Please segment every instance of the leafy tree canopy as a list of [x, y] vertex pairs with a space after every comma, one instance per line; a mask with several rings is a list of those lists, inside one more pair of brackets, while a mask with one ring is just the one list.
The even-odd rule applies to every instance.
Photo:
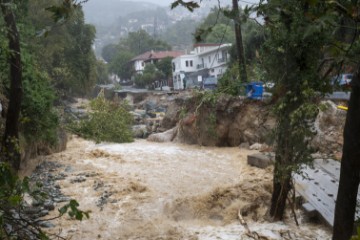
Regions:
[[138, 30], [140, 31], [128, 33], [130, 34], [124, 39], [120, 40], [119, 45], [120, 49], [126, 49], [131, 52], [137, 55], [141, 54], [147, 51], [154, 50], [154, 51], [171, 50], [171, 46], [167, 43], [160, 40], [156, 39], [151, 36], [144, 30]]
[[109, 68], [110, 71], [116, 74], [122, 79], [130, 79], [133, 73], [134, 73], [134, 69], [130, 61], [134, 56], [131, 52], [125, 51], [120, 51], [110, 63]]
[[161, 72], [164, 74], [165, 78], [167, 78], [171, 77], [172, 71], [172, 57], [167, 57], [163, 59], [162, 59], [155, 64], [156, 68]]

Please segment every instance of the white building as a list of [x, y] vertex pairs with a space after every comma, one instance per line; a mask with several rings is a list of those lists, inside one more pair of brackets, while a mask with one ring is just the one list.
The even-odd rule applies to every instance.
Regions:
[[195, 44], [194, 49], [190, 54], [186, 55], [182, 55], [172, 60], [173, 70], [173, 85], [174, 89], [184, 89], [184, 78], [186, 82], [186, 87], [200, 86], [203, 79], [210, 77], [220, 78], [225, 72], [227, 68], [227, 64], [230, 58], [230, 56], [228, 52], [232, 44]]

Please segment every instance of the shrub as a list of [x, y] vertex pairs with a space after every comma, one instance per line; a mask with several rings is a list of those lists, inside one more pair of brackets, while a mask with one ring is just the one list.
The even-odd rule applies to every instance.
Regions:
[[55, 99], [54, 91], [51, 87], [48, 79], [45, 74], [31, 68], [31, 66], [25, 66], [24, 79], [23, 83], [24, 89], [24, 97], [21, 108], [21, 131], [24, 135], [27, 142], [46, 142], [51, 144], [55, 144], [57, 140], [57, 130], [59, 125], [59, 121], [57, 113], [53, 107], [53, 103]]
[[95, 99], [91, 101], [90, 105], [91, 111], [88, 118], [79, 121], [74, 123], [70, 124], [69, 129], [73, 132], [87, 139], [95, 140], [97, 143], [103, 141], [122, 143], [125, 142], [132, 142], [133, 140], [131, 126], [133, 119], [131, 115], [128, 111], [128, 106], [124, 103], [116, 103], [108, 101], [102, 96], [100, 96]]
[[235, 96], [240, 94], [241, 88], [241, 84], [239, 75], [238, 66], [236, 63], [229, 68], [227, 70], [223, 76], [219, 79], [218, 86], [218, 92], [229, 94]]

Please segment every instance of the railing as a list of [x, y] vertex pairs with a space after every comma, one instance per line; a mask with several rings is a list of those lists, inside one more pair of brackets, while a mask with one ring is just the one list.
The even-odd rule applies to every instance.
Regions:
[[204, 64], [198, 64], [197, 67], [197, 69], [201, 69], [205, 67]]
[[222, 63], [226, 62], [226, 58], [219, 58], [218, 61], [218, 63]]

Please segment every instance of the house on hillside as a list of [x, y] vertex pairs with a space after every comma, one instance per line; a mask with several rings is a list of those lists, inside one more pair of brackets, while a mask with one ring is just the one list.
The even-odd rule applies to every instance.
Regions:
[[191, 88], [197, 86], [201, 86], [203, 79], [211, 77], [217, 79], [221, 77], [225, 72], [227, 68], [227, 63], [229, 62], [230, 56], [228, 52], [232, 45], [228, 43], [222, 44], [205, 44], [195, 44], [194, 49], [190, 54], [178, 56], [172, 60], [173, 74], [173, 85], [174, 89], [184, 89], [184, 79], [186, 82], [186, 87]]
[[153, 63], [153, 64], [164, 58], [169, 57], [175, 58], [183, 54], [183, 52], [179, 51], [153, 51], [153, 50], [144, 53], [133, 58], [130, 62], [134, 64], [134, 68], [136, 72], [141, 74], [145, 68], [146, 63]]

